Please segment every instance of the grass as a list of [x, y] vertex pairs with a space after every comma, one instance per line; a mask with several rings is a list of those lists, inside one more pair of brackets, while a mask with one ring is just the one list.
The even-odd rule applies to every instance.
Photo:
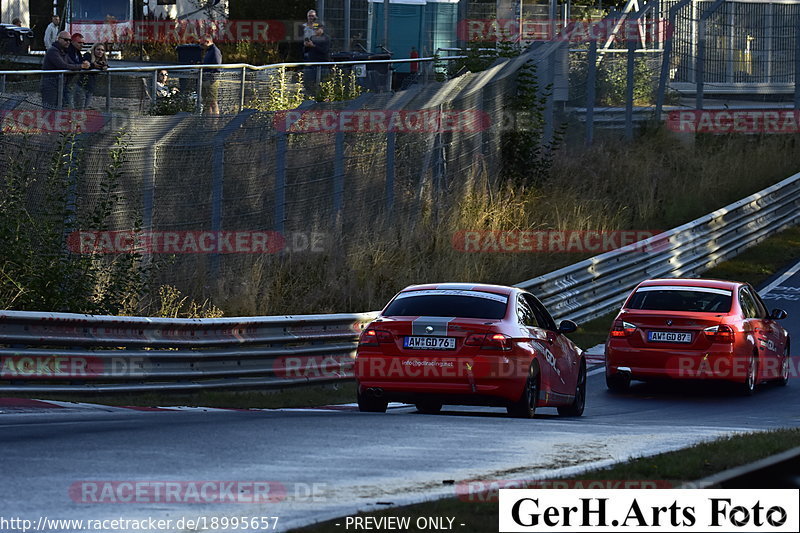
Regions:
[[354, 382], [336, 383], [337, 384], [296, 387], [272, 391], [244, 391], [240, 392], [220, 391], [200, 391], [188, 393], [155, 393], [149, 392], [125, 394], [96, 394], [92, 395], [62, 394], [25, 394], [15, 393], [13, 397], [72, 402], [98, 403], [115, 406], [139, 406], [154, 407], [183, 406], [211, 406], [219, 408], [260, 408], [271, 409], [275, 408], [308, 407], [355, 402], [356, 393]]
[[[574, 480], [640, 480], [665, 482], [673, 486], [686, 482], [695, 481], [730, 468], [746, 464], [798, 446], [800, 439], [800, 429], [794, 428], [732, 436], [696, 445], [686, 449], [637, 459], [604, 469], [591, 471], [581, 475], [564, 478]], [[420, 531], [414, 527], [416, 517], [431, 516], [455, 517], [454, 524], [465, 524], [455, 529], [473, 532], [497, 532], [498, 508], [493, 493], [483, 493], [472, 499], [465, 495], [460, 498], [450, 498], [413, 505], [359, 514], [358, 516], [384, 517], [393, 516], [412, 518], [410, 532]], [[341, 518], [294, 530], [298, 533], [323, 533], [344, 531]]]

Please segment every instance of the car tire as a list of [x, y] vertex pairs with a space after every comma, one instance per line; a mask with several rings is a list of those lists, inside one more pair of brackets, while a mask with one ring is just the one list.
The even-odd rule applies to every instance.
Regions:
[[587, 379], [587, 372], [585, 360], [582, 359], [576, 385], [575, 396], [573, 403], [567, 406], [559, 407], [557, 409], [560, 416], [578, 417], [582, 416], [585, 408]]
[[359, 391], [357, 394], [357, 401], [360, 412], [385, 413], [389, 403], [385, 400], [364, 395]]
[[631, 380], [630, 376], [626, 373], [608, 374], [607, 372], [606, 377], [606, 381], [607, 387], [611, 392], [620, 393], [627, 391], [629, 389]]
[[790, 347], [788, 343], [786, 343], [783, 358], [781, 370], [781, 375], [777, 381], [780, 386], [787, 386], [789, 381], [790, 373], [790, 366], [791, 360], [790, 351]]
[[421, 402], [415, 404], [417, 411], [424, 414], [437, 414], [441, 411], [442, 407], [442, 403], [428, 402]]
[[743, 382], [740, 386], [740, 391], [743, 396], [752, 396], [755, 392], [757, 385], [757, 379], [759, 363], [757, 355], [754, 354], [751, 358], [748, 366], [748, 370]]
[[528, 375], [520, 399], [508, 406], [507, 411], [510, 416], [517, 418], [524, 418], [529, 419], [534, 417], [540, 389], [540, 375], [538, 367], [535, 363], [530, 365]]

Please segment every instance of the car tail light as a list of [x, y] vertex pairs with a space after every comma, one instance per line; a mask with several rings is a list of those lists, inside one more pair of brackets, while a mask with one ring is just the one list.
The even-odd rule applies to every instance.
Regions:
[[703, 333], [713, 341], [723, 343], [734, 343], [734, 330], [729, 325], [721, 325], [704, 328]]
[[376, 346], [382, 343], [390, 343], [394, 341], [393, 336], [390, 332], [383, 330], [376, 330], [371, 328], [364, 331], [361, 336], [359, 342], [360, 345], [371, 346]]
[[612, 329], [610, 333], [612, 337], [625, 337], [631, 335], [637, 329], [636, 325], [620, 320], [616, 320], [613, 325]]
[[490, 349], [507, 351], [511, 349], [511, 338], [506, 335], [499, 333], [489, 333], [485, 334], [470, 334], [465, 341], [465, 346], [478, 346], [484, 349]]

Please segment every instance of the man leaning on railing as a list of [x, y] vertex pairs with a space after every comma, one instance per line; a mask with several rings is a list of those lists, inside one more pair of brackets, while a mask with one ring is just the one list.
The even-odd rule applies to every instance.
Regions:
[[[68, 31], [63, 31], [58, 34], [56, 42], [47, 50], [42, 65], [42, 70], [66, 70], [75, 71], [86, 70], [90, 68], [90, 64], [87, 60], [80, 63], [72, 63], [67, 54], [67, 50], [71, 45], [71, 37]], [[62, 74], [43, 74], [41, 82], [41, 91], [43, 106], [50, 108], [55, 108], [59, 107], [59, 80]]]

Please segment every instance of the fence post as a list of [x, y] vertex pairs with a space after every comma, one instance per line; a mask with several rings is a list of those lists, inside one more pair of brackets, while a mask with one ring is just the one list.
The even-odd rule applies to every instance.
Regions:
[[112, 85], [111, 78], [111, 72], [107, 70], [106, 85], [106, 112], [110, 114], [111, 106], [111, 89]]
[[158, 76], [158, 71], [153, 71], [152, 76], [151, 85], [152, 83], [151, 104], [155, 109], [157, 101]]
[[276, 134], [275, 171], [274, 214], [274, 230], [280, 234], [284, 234], [285, 224], [285, 214], [286, 202], [285, 193], [287, 154], [287, 133], [279, 130]]
[[657, 95], [656, 110], [656, 121], [660, 123], [665, 99], [665, 94], [669, 79], [669, 74], [675, 29], [675, 23], [678, 11], [692, 0], [682, 0], [677, 4], [669, 9], [668, 22], [669, 26], [667, 27], [668, 37], [665, 42]]
[[586, 141], [587, 147], [593, 143], [594, 123], [594, 110], [596, 95], [597, 45], [596, 39], [591, 39], [589, 45], [587, 72], [586, 114], [585, 116], [586, 132]]
[[547, 71], [546, 82], [544, 88], [546, 92], [544, 112], [544, 118], [543, 137], [542, 141], [544, 145], [551, 146], [554, 138], [554, 126], [555, 114], [554, 110], [555, 106], [554, 102], [555, 78], [555, 55], [556, 51], [554, 50], [546, 57]]
[[200, 67], [198, 75], [198, 81], [196, 93], [197, 93], [196, 111], [199, 115], [202, 111], [202, 95], [203, 73], [203, 69]]
[[714, 0], [713, 4], [706, 9], [701, 16], [699, 21], [697, 37], [697, 53], [695, 65], [696, 75], [696, 109], [703, 110], [705, 61], [706, 22], [716, 11], [725, 0]]
[[[225, 152], [225, 143], [228, 137], [238, 129], [256, 110], [250, 110], [240, 113], [235, 117], [215, 135], [213, 142], [212, 171], [211, 229], [219, 238], [219, 233], [222, 229], [222, 225], [224, 198]], [[220, 239], [216, 238], [217, 248], [210, 258], [210, 267], [211, 273], [214, 278], [218, 277], [220, 261], [219, 248]]]
[[59, 76], [58, 83], [57, 106], [59, 109], [63, 108], [64, 102], [65, 73], [60, 73]]
[[396, 131], [388, 131], [386, 139], [386, 181], [385, 185], [386, 207], [388, 216], [391, 218], [394, 207], [394, 193], [395, 171]]
[[627, 35], [627, 56], [626, 79], [627, 81], [626, 88], [625, 124], [625, 138], [629, 140], [633, 139], [633, 109], [634, 89], [635, 75], [634, 77], [635, 63], [635, 52], [637, 43], [635, 39]]
[[6, 76], [4, 73], [0, 79], [0, 93], [4, 93], [6, 90]]
[[240, 113], [244, 108], [245, 100], [246, 75], [247, 71], [246, 67], [242, 67], [241, 79], [240, 98], [240, 104], [239, 109]]
[[795, 25], [796, 30], [795, 35], [795, 64], [794, 81], [795, 85], [794, 98], [794, 109], [800, 109], [800, 25]]

